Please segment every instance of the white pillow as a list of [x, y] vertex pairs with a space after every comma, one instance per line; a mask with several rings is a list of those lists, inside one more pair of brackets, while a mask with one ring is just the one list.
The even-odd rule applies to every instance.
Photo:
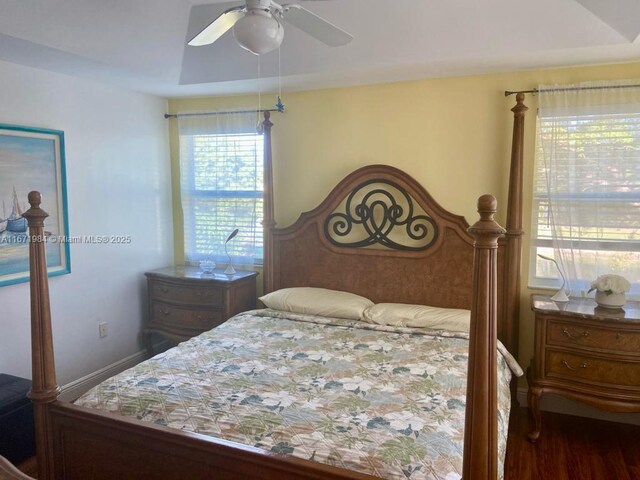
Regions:
[[385, 325], [424, 328], [462, 332], [469, 332], [470, 326], [470, 311], [462, 309], [454, 309], [417, 305], [393, 303], [380, 303], [366, 309], [364, 313], [364, 322]]
[[351, 293], [311, 287], [295, 287], [277, 290], [259, 298], [268, 308], [296, 313], [318, 315], [330, 317], [361, 320], [365, 309], [374, 305], [371, 300]]

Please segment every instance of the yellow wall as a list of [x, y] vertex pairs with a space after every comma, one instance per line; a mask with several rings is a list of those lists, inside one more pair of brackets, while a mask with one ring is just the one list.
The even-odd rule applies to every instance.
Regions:
[[[509, 110], [515, 103], [514, 97], [504, 98], [504, 90], [530, 89], [540, 84], [563, 84], [591, 80], [640, 78], [640, 63], [539, 70], [427, 80], [348, 88], [286, 93], [282, 96], [288, 112], [272, 116], [276, 221], [282, 227], [291, 224], [301, 212], [314, 208], [338, 181], [360, 166], [377, 163], [393, 165], [407, 172], [423, 185], [445, 209], [465, 216], [471, 224], [476, 218], [476, 199], [483, 193], [493, 193], [499, 201], [498, 221], [504, 224], [513, 115]], [[528, 365], [533, 345], [533, 319], [529, 306], [531, 290], [527, 288], [529, 241], [525, 236], [523, 255], [520, 352], [519, 359], [523, 366]], [[524, 186], [524, 227], [529, 231], [535, 130], [536, 97], [528, 95], [525, 103], [531, 108], [526, 119]], [[170, 112], [248, 107], [256, 107], [256, 95], [252, 96], [169, 100]], [[182, 219], [179, 195], [179, 185], [176, 122], [171, 120], [176, 261], [183, 260]]]

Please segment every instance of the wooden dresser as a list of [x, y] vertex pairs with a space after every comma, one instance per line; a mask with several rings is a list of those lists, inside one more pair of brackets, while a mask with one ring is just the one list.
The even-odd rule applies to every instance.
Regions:
[[[198, 335], [219, 325], [232, 316], [240, 312], [256, 308], [256, 272], [238, 272], [233, 275], [224, 274], [222, 270], [216, 270], [210, 275], [203, 275], [198, 267], [173, 266], [145, 273], [148, 281], [149, 307], [149, 322], [145, 329], [148, 340], [151, 333], [157, 333], [174, 342], [181, 342]], [[150, 341], [148, 345], [151, 352]]]
[[531, 441], [536, 441], [540, 434], [541, 421], [539, 406], [541, 396], [546, 393], [556, 394], [585, 403], [597, 408], [615, 412], [640, 412], [640, 302], [629, 301], [623, 309], [614, 310], [598, 307], [592, 299], [573, 298], [565, 304], [551, 301], [548, 295], [532, 295], [532, 308], [535, 314], [535, 344], [534, 357], [527, 372], [529, 385], [528, 401], [533, 423], [529, 436]]

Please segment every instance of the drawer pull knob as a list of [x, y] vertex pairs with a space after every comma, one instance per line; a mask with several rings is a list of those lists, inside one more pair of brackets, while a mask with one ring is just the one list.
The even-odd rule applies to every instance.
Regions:
[[568, 337], [572, 339], [576, 339], [581, 337], [585, 337], [589, 336], [589, 331], [579, 332], [572, 334], [566, 327], [563, 329], [563, 333]]
[[588, 364], [585, 362], [584, 362], [577, 367], [577, 368], [570, 365], [567, 361], [563, 360], [562, 359], [562, 364], [568, 369], [572, 371], [576, 371], [579, 369], [583, 369], [587, 368]]
[[165, 287], [166, 286], [161, 286], [160, 288], [162, 293], [166, 293], [165, 294], [169, 292], [169, 288]]
[[167, 315], [169, 315], [170, 314], [170, 310], [169, 310], [165, 308], [161, 308], [160, 310], [162, 314]]

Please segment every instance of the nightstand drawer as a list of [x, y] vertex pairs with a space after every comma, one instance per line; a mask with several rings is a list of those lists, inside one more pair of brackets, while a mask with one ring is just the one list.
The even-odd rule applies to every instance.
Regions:
[[605, 384], [614, 387], [630, 387], [640, 390], [640, 363], [623, 361], [612, 358], [603, 358], [591, 356], [584, 356], [566, 352], [547, 349], [545, 363], [546, 369], [545, 376], [564, 379], [574, 382], [581, 382], [593, 384]]
[[194, 304], [212, 306], [222, 306], [223, 300], [222, 289], [209, 286], [183, 285], [178, 285], [168, 282], [164, 282], [156, 280], [151, 284], [151, 299], [160, 299], [164, 301], [188, 304]]
[[149, 322], [145, 329], [147, 336], [149, 353], [153, 352], [150, 333], [158, 333], [175, 342], [183, 341], [198, 335], [219, 325], [235, 314], [255, 307], [256, 297], [256, 272], [238, 272], [230, 276], [219, 270], [208, 276], [203, 276], [199, 268], [186, 266], [173, 266], [145, 273], [148, 281], [149, 303]]
[[152, 302], [152, 317], [149, 326], [151, 328], [161, 325], [163, 329], [171, 330], [175, 332], [190, 331], [199, 333], [210, 329], [222, 323], [224, 319], [221, 311], [206, 309], [182, 308], [158, 302]]
[[630, 353], [640, 355], [640, 332], [635, 332], [606, 328], [600, 328], [582, 324], [549, 320], [547, 328], [546, 340], [548, 344], [589, 347], [614, 353]]

